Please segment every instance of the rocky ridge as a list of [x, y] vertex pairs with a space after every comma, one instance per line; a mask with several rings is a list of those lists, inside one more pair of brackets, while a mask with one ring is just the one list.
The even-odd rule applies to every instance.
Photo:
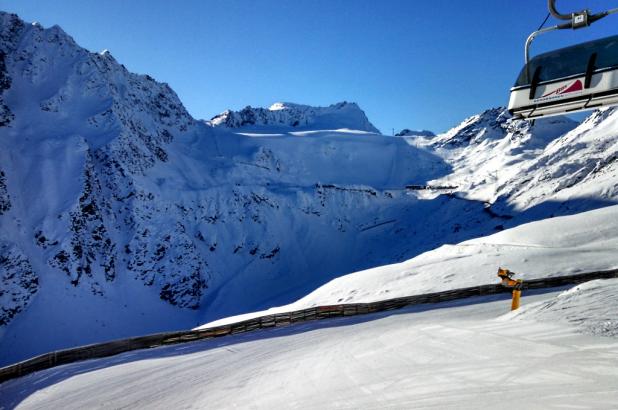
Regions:
[[268, 108], [255, 108], [248, 106], [239, 111], [227, 110], [211, 119], [208, 124], [217, 127], [225, 127], [233, 129], [264, 127], [276, 127], [298, 129], [311, 129], [315, 130], [326, 129], [340, 129], [344, 128], [375, 133], [379, 133], [378, 129], [371, 124], [365, 114], [356, 103], [350, 103], [345, 101], [325, 107], [315, 107], [291, 103], [276, 103]]

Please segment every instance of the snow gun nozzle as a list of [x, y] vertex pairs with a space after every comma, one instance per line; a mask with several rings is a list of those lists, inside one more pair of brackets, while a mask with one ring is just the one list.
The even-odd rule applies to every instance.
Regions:
[[499, 267], [497, 275], [501, 280], [501, 284], [504, 286], [509, 287], [515, 287], [522, 282], [521, 280], [517, 280], [513, 279], [513, 277], [516, 273], [504, 268]]
[[520, 307], [520, 303], [521, 293], [523, 286], [523, 279], [518, 279], [516, 280], [512, 278], [516, 273], [507, 269], [499, 267], [497, 275], [501, 280], [501, 284], [503, 287], [512, 288], [512, 297], [511, 310], [515, 310]]
[[507, 269], [499, 267], [497, 275], [501, 278], [507, 278], [511, 279], [512, 277], [515, 273]]

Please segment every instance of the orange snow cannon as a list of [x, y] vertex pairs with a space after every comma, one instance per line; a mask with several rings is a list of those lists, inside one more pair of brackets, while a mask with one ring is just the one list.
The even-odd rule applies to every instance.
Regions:
[[503, 268], [499, 268], [497, 274], [501, 281], [501, 285], [513, 289], [512, 295], [512, 299], [511, 310], [517, 310], [520, 306], [521, 291], [523, 284], [523, 280], [519, 279], [512, 279], [515, 273]]

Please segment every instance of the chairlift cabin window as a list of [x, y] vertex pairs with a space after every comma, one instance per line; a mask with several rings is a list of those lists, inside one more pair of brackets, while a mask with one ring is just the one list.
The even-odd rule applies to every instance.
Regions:
[[531, 85], [533, 76], [536, 74], [539, 83], [567, 78], [573, 76], [585, 75], [592, 57], [595, 53], [594, 68], [595, 72], [618, 68], [618, 36], [609, 37], [572, 46], [541, 54], [533, 58], [523, 68], [515, 84], [515, 87], [525, 87]]

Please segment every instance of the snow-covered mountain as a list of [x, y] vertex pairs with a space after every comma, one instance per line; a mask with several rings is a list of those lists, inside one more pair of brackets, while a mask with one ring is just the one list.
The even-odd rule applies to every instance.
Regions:
[[453, 167], [453, 173], [431, 182], [435, 184], [449, 184], [458, 186], [460, 194], [466, 198], [480, 200], [493, 203], [499, 193], [498, 187], [511, 177], [520, 173], [522, 164], [539, 156], [550, 142], [579, 126], [576, 122], [564, 117], [555, 117], [537, 120], [533, 123], [529, 121], [512, 120], [506, 109], [501, 107], [488, 110], [465, 120], [457, 126], [443, 134], [427, 138], [415, 138], [412, 143], [416, 146], [423, 146], [443, 159]]
[[395, 134], [395, 136], [402, 137], [418, 136], [423, 137], [435, 137], [435, 133], [431, 131], [427, 130], [411, 130], [406, 128]]
[[[15, 15], [0, 12], [0, 248], [0, 351], [0, 365], [52, 349], [144, 333], [192, 327], [218, 318], [293, 302], [333, 279], [352, 272], [403, 261], [446, 244], [455, 244], [529, 221], [612, 204], [615, 184], [616, 114], [609, 111], [597, 113], [580, 125], [561, 117], [531, 123], [511, 120], [501, 108], [471, 118], [445, 134], [396, 138], [380, 135], [355, 103], [341, 103], [323, 108], [284, 103], [265, 109], [248, 108], [237, 113], [229, 111], [208, 122], [192, 119], [170, 87], [148, 76], [130, 73], [107, 52], [92, 53], [80, 47], [59, 28], [24, 23]], [[557, 196], [556, 187], [583, 167], [587, 174], [570, 185], [574, 200]], [[444, 194], [437, 190], [405, 190], [405, 186], [458, 186], [457, 192]], [[560, 209], [536, 205], [561, 200]], [[575, 193], [590, 195], [591, 201], [580, 201]], [[594, 173], [590, 163], [607, 164]], [[526, 195], [534, 195], [534, 200], [518, 205]], [[42, 323], [56, 331], [41, 332]]]
[[[489, 236], [477, 238], [454, 245], [445, 245], [401, 263], [377, 267], [341, 276], [324, 285], [290, 305], [273, 308], [265, 312], [257, 312], [226, 318], [201, 326], [206, 327], [234, 322], [263, 315], [299, 310], [315, 306], [343, 303], [359, 303], [379, 301], [383, 299], [435, 292], [499, 282], [496, 274], [498, 266], [505, 266], [517, 273], [517, 277], [523, 280], [618, 268], [618, 258], [615, 253], [618, 243], [618, 205], [579, 214], [553, 218], [521, 225]], [[618, 334], [618, 320], [612, 323], [614, 334]], [[555, 235], [558, 230], [561, 234]]]
[[[559, 214], [579, 212], [594, 207], [618, 202], [618, 111], [615, 107], [595, 112], [579, 126], [571, 131], [551, 141], [538, 156], [520, 164], [519, 171], [496, 187], [498, 198], [496, 202], [500, 207], [544, 214]], [[555, 204], [553, 209], [546, 208], [549, 203]]]
[[[481, 212], [483, 206], [445, 197], [421, 201], [402, 188], [409, 183], [423, 184], [448, 172], [449, 167], [434, 154], [409, 146], [403, 140], [371, 133], [369, 124], [345, 122], [362, 113], [355, 104], [340, 104], [316, 111], [314, 126], [326, 129], [352, 127], [360, 130], [320, 131], [272, 126], [261, 139], [242, 135], [243, 130], [214, 127], [190, 117], [172, 89], [148, 76], [130, 73], [107, 52], [90, 54], [57, 26], [46, 29], [37, 24], [26, 24], [13, 14], [1, 13], [0, 45], [3, 58], [3, 102], [6, 121], [0, 129], [0, 196], [1, 290], [1, 334], [2, 363], [9, 362], [51, 349], [148, 332], [191, 327], [206, 320], [292, 301], [340, 274], [405, 259], [449, 240], [467, 240], [478, 229], [490, 231], [495, 223]], [[463, 212], [475, 214], [464, 223], [455, 222]], [[431, 218], [443, 223], [428, 234]], [[40, 334], [41, 322], [56, 330]]]
[[[466, 120], [459, 126], [441, 135], [415, 142], [415, 146], [424, 146], [453, 167], [453, 173], [430, 182], [434, 184], [451, 184], [459, 187], [459, 196], [491, 203], [494, 211], [501, 214], [526, 214], [527, 220], [534, 220], [556, 215], [570, 214], [616, 203], [618, 199], [618, 110], [613, 108], [596, 111], [580, 124], [563, 117], [553, 117], [533, 122], [512, 120], [504, 108], [490, 110]], [[505, 223], [512, 226], [523, 221], [521, 215], [519, 220]]]
[[376, 133], [380, 131], [371, 124], [365, 114], [356, 103], [350, 103], [345, 101], [325, 107], [315, 107], [291, 103], [276, 103], [267, 109], [263, 108], [253, 108], [248, 106], [239, 111], [227, 110], [211, 119], [208, 124], [217, 127], [224, 127], [238, 129], [282, 128], [310, 129], [315, 130], [329, 130], [346, 129]]
[[[533, 122], [512, 120], [504, 108], [495, 108], [467, 119], [458, 126], [439, 136], [417, 137], [408, 143], [424, 148], [442, 158], [453, 167], [451, 173], [430, 182], [428, 186], [457, 186], [456, 197], [484, 202], [486, 213], [496, 220], [496, 229], [505, 231], [489, 236], [483, 236], [457, 244], [448, 244], [401, 263], [373, 268], [337, 278], [292, 304], [230, 318], [226, 318], [202, 326], [218, 325], [261, 315], [302, 309], [319, 305], [376, 301], [388, 297], [399, 297], [495, 282], [497, 266], [506, 266], [530, 278], [617, 268], [618, 222], [618, 171], [614, 160], [618, 155], [618, 109], [596, 111], [580, 124], [563, 117], [554, 117]], [[615, 333], [615, 322], [610, 330]]]

